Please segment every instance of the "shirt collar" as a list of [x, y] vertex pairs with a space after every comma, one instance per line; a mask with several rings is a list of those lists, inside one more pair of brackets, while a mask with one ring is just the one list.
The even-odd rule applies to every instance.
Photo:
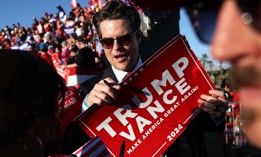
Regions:
[[[112, 69], [119, 83], [120, 83], [128, 72], [119, 70], [115, 68], [112, 66]], [[133, 71], [137, 69], [142, 65], [142, 61], [140, 57], [139, 58], [139, 59]]]

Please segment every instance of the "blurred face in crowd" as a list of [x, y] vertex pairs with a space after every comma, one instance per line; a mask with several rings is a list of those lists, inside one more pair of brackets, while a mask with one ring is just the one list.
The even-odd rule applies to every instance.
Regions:
[[224, 88], [225, 91], [227, 92], [231, 92], [231, 90], [229, 86], [230, 85], [226, 85]]
[[[243, 117], [244, 131], [249, 141], [257, 146], [261, 149], [261, 133], [260, 135], [261, 127], [261, 33], [251, 25], [245, 23], [249, 22], [250, 18], [243, 19], [244, 12], [239, 8], [239, 6], [235, 0], [231, 0], [229, 1], [225, 1], [224, 0], [219, 12], [216, 26], [214, 36], [212, 40], [211, 48], [212, 54], [215, 58], [221, 61], [230, 61], [232, 68], [232, 84], [233, 82], [240, 95], [240, 99], [243, 109]], [[261, 4], [255, 6], [261, 8]], [[261, 20], [257, 18], [257, 20]], [[250, 3], [251, 1], [247, 2]]]
[[108, 45], [110, 46], [106, 48], [103, 45], [106, 57], [110, 63], [113, 67], [119, 70], [126, 71], [132, 71], [135, 67], [137, 63], [138, 59], [138, 48], [139, 40], [138, 33], [133, 31], [130, 26], [129, 22], [124, 18], [122, 19], [105, 20], [100, 23], [101, 35], [102, 33], [101, 43], [103, 42]]

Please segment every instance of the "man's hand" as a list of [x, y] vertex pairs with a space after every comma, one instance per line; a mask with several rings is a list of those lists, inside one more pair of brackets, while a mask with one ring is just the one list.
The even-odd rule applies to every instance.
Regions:
[[120, 89], [120, 85], [118, 85], [115, 81], [108, 77], [108, 78], [105, 79], [98, 82], [90, 92], [87, 96], [87, 99], [83, 100], [86, 101], [89, 106], [91, 106], [94, 104], [101, 105], [113, 103], [111, 102], [117, 100], [117, 96], [114, 90], [116, 89]]
[[198, 100], [198, 101], [200, 104], [200, 108], [204, 111], [210, 114], [211, 117], [215, 119], [216, 118], [224, 118], [225, 116], [226, 111], [228, 106], [228, 104], [224, 96], [224, 92], [222, 91], [214, 90], [210, 90], [209, 93], [211, 95], [201, 95], [201, 99]]

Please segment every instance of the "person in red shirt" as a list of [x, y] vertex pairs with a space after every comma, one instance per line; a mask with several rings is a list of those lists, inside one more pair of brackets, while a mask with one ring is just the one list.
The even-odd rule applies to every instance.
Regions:
[[42, 43], [39, 44], [39, 48], [38, 53], [39, 53], [41, 58], [42, 58], [49, 64], [53, 66], [54, 66], [53, 63], [51, 56], [47, 53], [47, 49], [48, 51], [46, 44], [42, 42]]

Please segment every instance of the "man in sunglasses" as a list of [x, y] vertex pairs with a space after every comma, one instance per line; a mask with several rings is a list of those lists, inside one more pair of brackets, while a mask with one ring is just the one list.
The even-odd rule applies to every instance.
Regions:
[[261, 71], [261, 11], [261, 0], [210, 0], [212, 1], [204, 0], [196, 0], [192, 1], [184, 0], [176, 0], [172, 1], [168, 0], [162, 0], [160, 6], [156, 6], [148, 0], [139, 1], [137, 0], [133, 0], [139, 5], [146, 6], [152, 9], [160, 9], [185, 7], [189, 15], [198, 37], [204, 42], [211, 42], [211, 52], [214, 57], [222, 62], [227, 61], [232, 64], [232, 75], [234, 86], [238, 91], [240, 95], [240, 99], [242, 110], [243, 111], [241, 117], [242, 118], [243, 130], [249, 142], [261, 149]]
[[[138, 51], [141, 38], [140, 25], [141, 20], [138, 12], [132, 7], [120, 1], [112, 1], [105, 6], [104, 8], [94, 15], [93, 20], [96, 29], [100, 39], [100, 42], [103, 46], [106, 58], [110, 64], [104, 72], [84, 82], [81, 87], [82, 87], [83, 92], [86, 96], [83, 102], [83, 110], [87, 109], [94, 104], [100, 105], [109, 104], [114, 100], [118, 100], [114, 90], [116, 89], [120, 89], [120, 85], [118, 83], [122, 81], [125, 76], [128, 73], [133, 71], [143, 64]], [[186, 134], [190, 137], [191, 148], [194, 156], [199, 157], [205, 156], [204, 148], [202, 147], [200, 142], [201, 138], [201, 132], [208, 130], [215, 130], [219, 128], [219, 126], [224, 126], [218, 121], [220, 125], [213, 121], [213, 119], [218, 118], [224, 119], [225, 111], [227, 106], [224, 100], [223, 92], [213, 90], [209, 93], [213, 96], [203, 95], [199, 99], [199, 103], [201, 104], [201, 108], [205, 111], [200, 114], [194, 124], [190, 128], [186, 130]], [[166, 154], [169, 156], [181, 156], [180, 151], [179, 141], [178, 139]], [[219, 108], [221, 110], [215, 110]]]

